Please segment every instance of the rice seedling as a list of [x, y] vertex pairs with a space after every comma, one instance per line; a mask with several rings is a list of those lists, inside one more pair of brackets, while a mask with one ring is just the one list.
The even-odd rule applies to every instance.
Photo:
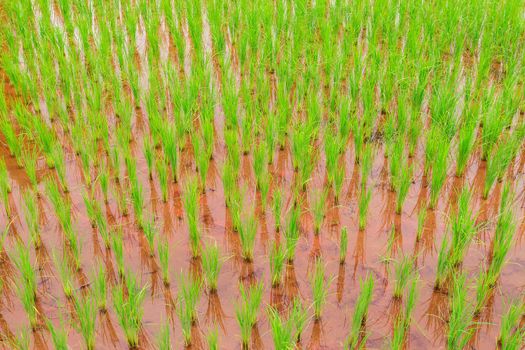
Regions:
[[140, 287], [133, 274], [126, 274], [125, 282], [122, 285], [114, 287], [112, 292], [114, 309], [117, 315], [119, 323], [125, 334], [127, 342], [130, 348], [136, 348], [139, 344], [139, 333], [142, 327], [143, 307], [144, 298], [145, 298], [146, 287]]
[[319, 260], [317, 260], [315, 265], [313, 274], [311, 278], [313, 300], [314, 316], [316, 320], [320, 320], [324, 305], [328, 296], [328, 289], [330, 285], [331, 281], [326, 281], [324, 264]]
[[507, 255], [512, 245], [512, 244], [516, 230], [516, 225], [512, 205], [514, 195], [508, 183], [504, 187], [501, 198], [500, 208], [493, 241], [492, 254], [487, 273], [488, 284], [491, 288], [494, 287], [505, 264]]
[[[23, 149], [21, 154], [23, 166], [32, 186], [36, 189], [37, 185], [38, 185], [37, 166], [38, 157], [37, 153], [35, 149]], [[0, 178], [4, 178], [1, 175]], [[1, 164], [0, 167], [1, 169]]]
[[270, 267], [271, 282], [273, 287], [279, 286], [282, 281], [282, 274], [283, 270], [286, 260], [286, 252], [281, 246], [276, 244], [274, 241], [271, 246], [269, 255]]
[[394, 267], [395, 271], [395, 280], [393, 294], [394, 298], [398, 299], [402, 297], [404, 291], [407, 284], [413, 278], [414, 270], [414, 259], [411, 257], [404, 257], [396, 262]]
[[295, 338], [295, 342], [300, 342], [302, 334], [306, 326], [309, 319], [307, 309], [303, 305], [299, 298], [295, 297], [293, 301], [292, 307], [289, 316], [289, 318], [292, 323], [294, 328]]
[[179, 307], [182, 307], [184, 313], [183, 317], [189, 317], [190, 322], [190, 326], [197, 321], [198, 317], [197, 310], [197, 305], [199, 301], [201, 289], [202, 289], [202, 282], [200, 278], [196, 276], [187, 275], [181, 274], [179, 281], [179, 286], [180, 288], [178, 297]]
[[268, 315], [272, 334], [273, 342], [276, 349], [290, 350], [295, 348], [295, 341], [293, 331], [294, 331], [292, 322], [290, 322], [290, 319], [286, 320], [283, 320], [276, 309], [269, 307], [267, 310]]
[[218, 348], [218, 333], [217, 329], [212, 329], [207, 333], [206, 338], [209, 350], [217, 350]]
[[525, 306], [524, 306], [523, 302], [518, 301], [514, 301], [507, 307], [507, 311], [501, 316], [501, 325], [498, 340], [498, 344], [501, 349], [519, 349], [523, 344], [525, 340], [525, 330], [521, 323], [521, 319], [523, 315]]
[[150, 256], [153, 257], [155, 253], [155, 242], [157, 235], [158, 237], [157, 229], [153, 220], [148, 220], [143, 223], [143, 232], [147, 242]]
[[405, 201], [412, 179], [413, 170], [413, 166], [409, 166], [405, 163], [403, 163], [400, 169], [398, 176], [395, 181], [396, 197], [396, 213], [400, 215]]
[[216, 292], [218, 287], [218, 279], [223, 262], [221, 258], [219, 249], [216, 243], [212, 244], [208, 244], [205, 248], [202, 255], [202, 266], [204, 274], [204, 279], [208, 290], [212, 293]]
[[75, 310], [77, 314], [78, 319], [78, 323], [77, 328], [83, 339], [86, 349], [91, 350], [95, 348], [95, 344], [96, 338], [95, 338], [97, 311], [96, 307], [95, 302], [91, 296], [75, 296], [74, 300]]
[[68, 341], [68, 333], [65, 326], [63, 319], [61, 317], [60, 321], [60, 325], [57, 327], [52, 324], [48, 319], [46, 323], [49, 331], [51, 335], [51, 339], [55, 350], [69, 350]]
[[286, 229], [284, 232], [285, 240], [286, 238], [285, 247], [286, 255], [289, 262], [293, 261], [295, 257], [297, 243], [299, 238], [300, 231], [299, 230], [299, 226], [300, 210], [298, 206], [293, 206], [290, 212]]
[[74, 282], [74, 275], [72, 270], [66, 258], [59, 258], [55, 251], [53, 254], [53, 260], [56, 268], [58, 272], [58, 275], [62, 285], [62, 289], [64, 294], [67, 298], [72, 298], [75, 290]]
[[240, 298], [235, 307], [235, 312], [238, 323], [241, 330], [241, 339], [243, 348], [247, 348], [251, 339], [252, 329], [257, 321], [257, 315], [260, 304], [262, 300], [263, 284], [250, 285], [247, 289], [241, 284], [239, 286], [240, 294]]
[[314, 232], [317, 236], [319, 234], [325, 215], [326, 205], [327, 193], [326, 189], [322, 191], [314, 192], [311, 204], [311, 211], [313, 216], [314, 226]]
[[148, 169], [148, 176], [151, 181], [153, 178], [153, 169], [155, 156], [155, 152], [153, 144], [150, 138], [145, 136], [144, 140], [143, 149], [144, 155]]
[[242, 256], [245, 260], [249, 262], [253, 260], [253, 256], [254, 252], [256, 236], [257, 232], [257, 222], [255, 216], [254, 210], [252, 208], [246, 215], [241, 222], [242, 222], [239, 228], [239, 236], [241, 243]]
[[40, 216], [36, 197], [32, 191], [29, 190], [23, 193], [24, 199], [25, 219], [28, 228], [32, 243], [34, 244], [35, 248], [39, 248], [42, 244], [41, 240], [39, 222], [39, 216]]
[[158, 347], [159, 350], [167, 350], [172, 349], [172, 346], [170, 338], [170, 327], [169, 323], [165, 323], [161, 328], [161, 329], [159, 333], [157, 341]]
[[99, 262], [95, 268], [92, 279], [93, 280], [92, 285], [92, 289], [93, 297], [96, 303], [97, 307], [100, 312], [106, 312], [107, 308], [107, 293], [108, 289], [107, 282], [107, 276], [106, 271], [102, 263]]
[[448, 323], [447, 345], [447, 349], [460, 349], [466, 346], [474, 332], [473, 325], [473, 311], [467, 300], [466, 277], [463, 273], [458, 275], [454, 276], [452, 289], [452, 293], [450, 297], [450, 315]]
[[200, 239], [200, 230], [198, 221], [199, 219], [199, 196], [198, 183], [195, 178], [191, 178], [186, 184], [185, 190], [183, 194], [183, 202], [187, 221], [189, 229], [190, 244], [193, 256], [194, 257], [199, 257], [201, 248]]
[[366, 228], [369, 205], [371, 200], [372, 192], [366, 185], [362, 185], [358, 200], [358, 225], [360, 230], [364, 230]]
[[457, 210], [449, 217], [449, 223], [452, 235], [451, 246], [448, 258], [452, 266], [458, 266], [462, 261], [472, 239], [477, 232], [476, 219], [470, 207], [471, 199], [471, 193], [465, 186], [459, 196]]
[[162, 279], [165, 286], [169, 286], [170, 282], [170, 278], [169, 265], [170, 267], [169, 258], [169, 247], [167, 239], [162, 239], [158, 238], [157, 241], [157, 250], [159, 258], [159, 263], [160, 263]]
[[102, 192], [104, 200], [104, 203], [108, 204], [108, 199], [109, 179], [109, 170], [107, 169], [107, 165], [104, 165], [100, 167], [98, 179]]
[[283, 192], [282, 190], [279, 186], [278, 188], [274, 190], [272, 200], [272, 208], [275, 224], [275, 228], [276, 232], [279, 232], [281, 227], [281, 217], [283, 202]]
[[478, 125], [477, 115], [477, 111], [470, 111], [470, 108], [467, 112], [468, 114], [465, 121], [463, 126], [459, 130], [459, 136], [457, 149], [456, 166], [456, 176], [461, 177], [464, 173], [475, 145], [476, 137], [477, 123]]
[[415, 305], [417, 297], [417, 278], [414, 278], [411, 283], [409, 289], [407, 293], [407, 300], [403, 312], [395, 322], [393, 331], [393, 335], [389, 345], [391, 349], [403, 349], [404, 347], [407, 335], [412, 319], [412, 315]]
[[340, 264], [344, 264], [346, 259], [348, 242], [348, 236], [347, 227], [343, 227], [341, 231], [340, 241], [339, 250], [340, 248], [339, 260]]
[[355, 349], [364, 348], [368, 334], [363, 334], [362, 328], [366, 321], [369, 306], [371, 302], [374, 288], [374, 281], [373, 276], [369, 274], [365, 280], [360, 280], [360, 293], [356, 301], [351, 325], [350, 333], [345, 344], [345, 349]]
[[122, 232], [119, 230], [112, 234], [112, 249], [115, 256], [115, 259], [117, 266], [118, 273], [120, 276], [124, 276], [125, 268], [124, 259], [123, 236]]
[[443, 186], [447, 176], [448, 152], [448, 145], [440, 145], [437, 151], [434, 161], [432, 165], [432, 175], [430, 183], [430, 195], [429, 208], [434, 209], [439, 199], [439, 195]]
[[441, 290], [444, 286], [447, 279], [450, 271], [452, 267], [451, 263], [449, 260], [449, 253], [450, 249], [449, 239], [446, 233], [443, 237], [440, 249], [438, 255], [438, 259], [436, 269], [436, 277], [434, 287], [437, 290]]

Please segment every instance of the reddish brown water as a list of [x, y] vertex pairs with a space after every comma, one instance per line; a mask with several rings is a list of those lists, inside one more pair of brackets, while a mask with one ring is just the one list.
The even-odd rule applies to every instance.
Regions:
[[[330, 280], [328, 301], [320, 322], [310, 322], [303, 335], [300, 347], [306, 349], [339, 349], [348, 335], [355, 301], [359, 292], [359, 281], [369, 273], [375, 277], [376, 285], [366, 327], [370, 335], [367, 348], [383, 348], [392, 333], [393, 321], [399, 311], [399, 306], [392, 297], [392, 282], [391, 267], [383, 262], [392, 225], [396, 226], [395, 259], [403, 255], [415, 255], [420, 278], [419, 297], [406, 347], [414, 349], [443, 348], [446, 342], [447, 295], [434, 291], [437, 252], [445, 231], [447, 211], [454, 205], [457, 191], [465, 184], [474, 190], [473, 208], [486, 223], [469, 249], [463, 268], [472, 279], [478, 274], [480, 263], [488, 257], [501, 185], [497, 184], [488, 200], [482, 200], [485, 166], [476, 153], [464, 178], [454, 178], [454, 168], [450, 167], [449, 176], [436, 209], [428, 213], [422, 240], [416, 243], [417, 209], [427, 201], [429, 190], [422, 174], [423, 150], [420, 146], [412, 162], [416, 165], [414, 180], [401, 215], [395, 215], [395, 197], [387, 181], [388, 165], [381, 148], [377, 154], [369, 184], [373, 189], [366, 231], [359, 231], [357, 227], [357, 196], [359, 172], [354, 165], [354, 156], [350, 144], [344, 158], [347, 176], [341, 201], [337, 206], [329, 199], [327, 215], [319, 236], [314, 236], [307, 195], [302, 204], [301, 235], [294, 264], [287, 266], [284, 285], [277, 288], [270, 288], [268, 248], [273, 239], [279, 239], [270, 210], [262, 212], [254, 190], [250, 155], [243, 157], [242, 183], [247, 186], [251, 204], [257, 204], [259, 225], [254, 263], [246, 263], [241, 259], [238, 235], [232, 229], [225, 202], [220, 172], [225, 153], [222, 112], [218, 106], [216, 121], [217, 142], [205, 192], [200, 199], [204, 242], [216, 241], [226, 259], [220, 275], [217, 294], [202, 293], [199, 305], [199, 319], [194, 328], [193, 347], [198, 349], [204, 342], [204, 335], [216, 324], [219, 328], [219, 343], [221, 349], [240, 349], [239, 328], [235, 319], [234, 306], [239, 295], [238, 283], [247, 280], [261, 281], [265, 284], [264, 299], [252, 337], [253, 349], [273, 348], [272, 338], [264, 311], [266, 305], [285, 307], [294, 296], [300, 296], [306, 305], [311, 302], [310, 271], [316, 256], [321, 255]], [[136, 225], [132, 214], [126, 217], [120, 214], [113, 195], [105, 208], [109, 223], [113, 226], [120, 225], [125, 235], [125, 263], [149, 289], [145, 302], [141, 348], [154, 348], [160, 326], [169, 319], [173, 343], [177, 349], [182, 347], [181, 327], [173, 309], [178, 290], [177, 277], [181, 271], [200, 271], [199, 261], [191, 258], [179, 184], [171, 184], [168, 203], [161, 202], [159, 181], [148, 179], [146, 163], [142, 151], [142, 136], [147, 130], [147, 119], [138, 110], [134, 126], [135, 139], [131, 146], [137, 161], [138, 175], [144, 187], [145, 213], [153, 213], [161, 233], [169, 241], [170, 253], [171, 287], [164, 287], [160, 277], [157, 261], [149, 256], [143, 235]], [[507, 301], [521, 296], [525, 283], [522, 267], [525, 262], [523, 246], [524, 220], [524, 172], [525, 156], [523, 152], [508, 172], [517, 194], [516, 216], [519, 220], [517, 238], [492, 299], [480, 316], [480, 324], [471, 344], [478, 349], [495, 349], [501, 315]], [[34, 252], [33, 261], [38, 270], [38, 307], [41, 314], [58, 324], [59, 315], [75, 317], [71, 303], [64, 296], [51, 257], [54, 251], [64, 250], [62, 235], [53, 208], [43, 196], [39, 201], [41, 212], [42, 247]], [[82, 198], [83, 181], [79, 159], [74, 155], [67, 141], [63, 140], [67, 156], [67, 172], [75, 229], [82, 242], [82, 270], [78, 273], [77, 288], [89, 286], [95, 262], [99, 260], [105, 263], [113, 284], [117, 282], [115, 261], [112, 253], [105, 249], [100, 236], [90, 225]], [[0, 334], [7, 339], [16, 336], [29, 322], [9, 280], [17, 278], [9, 255], [4, 253], [0, 269], [5, 285], [0, 307]], [[28, 235], [23, 216], [22, 192], [30, 184], [24, 170], [19, 168], [2, 141], [0, 151], [8, 166], [12, 189], [9, 199], [12, 206], [13, 216], [6, 245], [8, 254], [17, 236], [28, 242]], [[112, 307], [107, 314], [98, 314], [96, 349], [126, 348], [127, 344]], [[277, 154], [271, 173], [286, 188], [287, 208], [294, 176], [290, 151], [287, 147]], [[310, 185], [310, 189], [320, 188], [326, 181], [323, 152], [319, 152], [319, 160]], [[349, 237], [348, 257], [344, 265], [339, 264], [339, 234], [343, 226], [348, 227]], [[32, 333], [32, 346], [37, 349], [52, 348], [48, 332], [42, 328]], [[182, 156], [181, 173], [182, 181], [195, 171], [191, 152], [186, 150]], [[69, 334], [71, 348], [82, 348], [82, 340], [78, 332], [71, 327]], [[39, 169], [40, 179], [50, 173], [42, 158]], [[0, 216], [0, 227], [5, 227], [9, 221], [3, 210]], [[44, 194], [42, 183], [38, 189]]]

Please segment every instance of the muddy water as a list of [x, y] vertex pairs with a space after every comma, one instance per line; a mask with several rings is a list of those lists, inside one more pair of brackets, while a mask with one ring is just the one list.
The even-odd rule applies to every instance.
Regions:
[[[383, 262], [392, 226], [396, 229], [393, 259], [414, 254], [421, 278], [418, 301], [406, 346], [413, 349], [444, 348], [446, 340], [447, 295], [433, 290], [438, 248], [446, 229], [447, 213], [454, 205], [458, 190], [465, 184], [474, 190], [473, 208], [485, 224], [467, 253], [463, 269], [474, 279], [481, 264], [488, 257], [501, 185], [497, 185], [488, 200], [481, 200], [486, 164], [475, 154], [464, 178], [455, 178], [453, 166], [436, 209], [428, 212], [422, 239], [416, 243], [417, 213], [420, 206], [425, 204], [430, 191], [422, 174], [423, 149], [419, 149], [412, 160], [416, 167], [414, 179], [401, 216], [395, 214], [395, 196], [387, 182], [388, 163], [380, 146], [368, 184], [373, 188], [367, 228], [359, 232], [357, 222], [357, 203], [359, 176], [351, 145], [343, 157], [347, 176], [343, 190], [344, 196], [337, 205], [329, 197], [327, 214], [319, 236], [315, 236], [306, 193], [302, 203], [301, 234], [294, 263], [287, 266], [285, 280], [281, 287], [270, 288], [268, 249], [272, 241], [280, 239], [270, 210], [262, 211], [256, 194], [250, 155], [243, 156], [241, 182], [247, 189], [249, 204], [257, 206], [259, 223], [254, 263], [242, 262], [238, 234], [233, 231], [225, 202], [220, 173], [226, 150], [222, 140], [224, 120], [219, 106], [215, 124], [217, 139], [206, 190], [199, 199], [204, 242], [216, 241], [225, 258], [217, 294], [202, 293], [199, 305], [199, 319], [193, 330], [194, 348], [200, 348], [209, 329], [218, 327], [220, 349], [241, 349], [239, 331], [233, 308], [239, 295], [238, 282], [261, 281], [265, 286], [264, 299], [252, 337], [252, 348], [268, 349], [273, 347], [269, 326], [264, 311], [266, 304], [285, 309], [294, 296], [300, 296], [306, 304], [312, 300], [309, 276], [316, 256], [322, 257], [330, 280], [327, 304], [320, 322], [311, 321], [303, 334], [300, 346], [304, 349], [340, 349], [349, 331], [360, 279], [371, 273], [375, 279], [375, 289], [366, 328], [370, 335], [367, 348], [383, 348], [392, 331], [394, 320], [401, 307], [392, 297], [392, 266]], [[145, 303], [141, 348], [154, 348], [159, 329], [166, 322], [170, 322], [172, 341], [178, 349], [183, 347], [180, 325], [174, 307], [178, 289], [177, 277], [181, 271], [200, 272], [200, 262], [191, 258], [188, 240], [188, 232], [181, 201], [181, 184], [171, 184], [168, 203], [162, 203], [158, 179], [149, 180], [142, 147], [145, 120], [143, 110], [137, 110], [134, 127], [135, 135], [131, 148], [136, 158], [139, 179], [144, 187], [145, 215], [153, 215], [160, 233], [169, 242], [171, 282], [169, 287], [163, 285], [156, 259], [149, 256], [143, 235], [137, 227], [131, 208], [129, 217], [120, 214], [113, 194], [104, 208], [110, 225], [123, 227], [126, 265], [149, 290]], [[521, 296], [525, 285], [523, 237], [525, 155], [521, 155], [514, 163], [509, 175], [517, 193], [516, 216], [519, 220], [519, 233], [493, 297], [479, 319], [481, 324], [471, 344], [477, 349], [494, 349], [502, 313], [508, 300]], [[24, 221], [22, 194], [29, 184], [26, 174], [16, 164], [2, 141], [0, 151], [8, 166], [12, 189], [9, 199], [13, 209], [12, 220], [0, 213], [0, 227], [10, 226], [0, 269], [5, 284], [0, 306], [0, 334], [7, 338], [15, 336], [29, 324], [11, 282], [16, 276], [9, 254], [17, 238], [28, 241], [27, 228]], [[51, 256], [65, 249], [59, 225], [50, 202], [40, 197], [42, 246], [33, 252], [33, 261], [38, 271], [38, 306], [40, 314], [58, 324], [60, 316], [75, 319], [72, 303], [64, 297]], [[97, 260], [105, 264], [112, 284], [118, 283], [114, 255], [104, 247], [101, 237], [90, 225], [82, 198], [83, 179], [79, 160], [67, 146], [67, 177], [75, 229], [82, 241], [82, 268], [77, 275], [76, 285], [80, 290], [89, 285]], [[108, 312], [97, 316], [97, 349], [127, 348], [126, 340], [111, 306]], [[274, 177], [285, 189], [289, 209], [290, 188], [295, 179], [288, 146], [278, 152], [270, 169]], [[186, 147], [181, 158], [181, 183], [196, 170], [190, 148]], [[342, 227], [347, 227], [349, 234], [348, 256], [345, 265], [339, 264], [339, 236]], [[41, 328], [32, 333], [32, 347], [39, 349], [52, 348], [48, 332]], [[322, 151], [309, 188], [321, 188], [326, 180]], [[69, 334], [71, 348], [82, 348], [82, 337], [71, 327]], [[52, 174], [42, 160], [39, 164], [39, 178]], [[44, 194], [44, 186], [40, 183], [39, 190]]]

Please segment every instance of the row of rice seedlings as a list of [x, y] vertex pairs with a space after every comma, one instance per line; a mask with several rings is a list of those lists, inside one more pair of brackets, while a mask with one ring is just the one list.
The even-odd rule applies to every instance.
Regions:
[[123, 330], [128, 344], [132, 348], [136, 348], [139, 344], [139, 334], [142, 326], [143, 308], [143, 304], [146, 293], [146, 287], [140, 287], [134, 275], [130, 273], [127, 273], [124, 282], [120, 285], [113, 288], [112, 294], [113, 298], [113, 306], [118, 319], [119, 323]]
[[360, 293], [355, 303], [351, 326], [349, 335], [345, 343], [345, 349], [361, 349], [365, 347], [368, 334], [362, 330], [365, 324], [370, 304], [372, 300], [374, 285], [374, 280], [373, 276], [369, 274], [365, 280], [360, 280]]
[[259, 283], [250, 286], [246, 288], [241, 284], [239, 285], [240, 295], [240, 299], [235, 306], [235, 313], [241, 332], [241, 340], [243, 348], [248, 348], [251, 337], [253, 327], [257, 322], [259, 306], [262, 300], [263, 285]]

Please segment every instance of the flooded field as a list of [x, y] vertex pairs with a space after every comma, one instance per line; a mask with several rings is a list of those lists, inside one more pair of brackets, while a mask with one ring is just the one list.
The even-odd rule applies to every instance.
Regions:
[[[2, 5], [3, 28], [2, 89], [0, 96], [0, 209], [1, 249], [0, 345], [7, 349], [168, 349], [172, 348], [211, 349], [443, 349], [519, 349], [524, 347], [525, 179], [523, 71], [524, 7], [517, 1], [483, 1], [479, 9], [467, 2], [433, 1], [419, 9], [420, 3], [383, 1], [359, 4], [343, 1], [256, 2], [219, 0], [191, 1], [23, 1]], [[513, 28], [507, 39], [500, 37], [500, 27]], [[435, 23], [426, 25], [425, 10]]]

